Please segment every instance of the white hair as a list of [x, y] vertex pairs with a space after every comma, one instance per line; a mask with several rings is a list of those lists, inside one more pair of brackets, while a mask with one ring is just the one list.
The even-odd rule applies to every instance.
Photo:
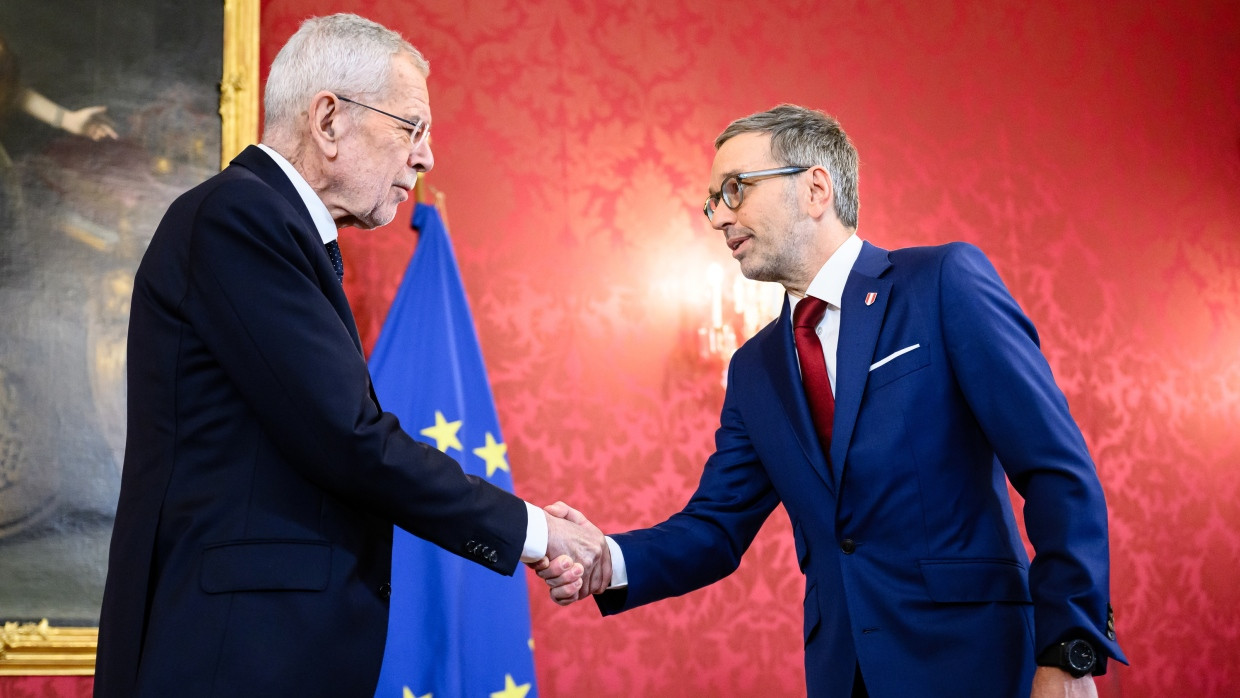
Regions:
[[357, 15], [342, 13], [307, 19], [281, 49], [272, 63], [264, 94], [265, 129], [276, 133], [292, 126], [306, 110], [312, 95], [324, 90], [364, 101], [378, 97], [388, 86], [392, 58], [401, 53], [408, 55], [423, 76], [429, 76], [429, 64], [422, 54], [396, 32]]

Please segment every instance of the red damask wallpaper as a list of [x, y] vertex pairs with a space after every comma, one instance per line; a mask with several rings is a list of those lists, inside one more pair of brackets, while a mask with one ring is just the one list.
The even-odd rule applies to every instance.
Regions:
[[[718, 263], [731, 283], [735, 264], [700, 212], [715, 136], [731, 119], [787, 101], [821, 108], [839, 117], [862, 153], [861, 235], [886, 247], [968, 240], [984, 248], [1042, 333], [1046, 353], [1090, 444], [1111, 504], [1114, 596], [1120, 637], [1134, 666], [1116, 668], [1099, 683], [1103, 696], [1224, 696], [1240, 683], [1240, 588], [1235, 583], [1240, 548], [1240, 139], [1240, 7], [1232, 3], [1112, 3], [820, 2], [723, 3], [701, 0], [583, 2], [579, 0], [371, 2], [269, 0], [263, 4], [263, 64], [306, 15], [355, 10], [401, 31], [430, 58], [436, 166], [428, 182], [446, 195], [448, 218], [478, 326], [520, 494], [538, 504], [564, 498], [611, 531], [656, 523], [683, 505], [709, 452], [721, 402], [720, 361], [700, 358], [698, 328], [708, 323], [707, 268]], [[561, 610], [530, 584], [540, 688], [544, 696], [742, 696], [803, 694], [800, 577], [785, 516], [776, 513], [734, 577], [709, 589], [604, 621], [590, 603]], [[402, 215], [387, 231], [345, 234], [349, 293], [368, 341], [373, 341], [415, 241]]]
[[[306, 16], [352, 10], [401, 31], [430, 58], [436, 165], [429, 184], [445, 194], [447, 215], [488, 365], [519, 494], [539, 504], [564, 498], [609, 531], [656, 523], [683, 506], [710, 451], [721, 402], [720, 359], [703, 358], [698, 330], [710, 321], [709, 266], [722, 266], [727, 289], [736, 269], [701, 213], [714, 137], [731, 119], [787, 101], [823, 109], [839, 118], [862, 153], [860, 235], [886, 248], [966, 239], [984, 248], [1041, 332], [1043, 346], [1093, 452], [1111, 506], [1114, 602], [1118, 632], [1133, 666], [1118, 666], [1098, 683], [1103, 697], [1226, 696], [1240, 683], [1240, 532], [1240, 82], [1240, 6], [1233, 2], [944, 2], [461, 0], [264, 0], [263, 65]], [[709, 589], [604, 620], [590, 603], [559, 609], [529, 576], [541, 695], [697, 697], [803, 694], [801, 603], [803, 589], [785, 516], [776, 512], [734, 576]], [[384, 231], [345, 233], [346, 285], [369, 347], [415, 243], [406, 210]]]

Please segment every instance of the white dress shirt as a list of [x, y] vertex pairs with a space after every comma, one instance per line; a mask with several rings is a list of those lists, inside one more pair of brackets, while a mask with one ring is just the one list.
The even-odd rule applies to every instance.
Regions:
[[[280, 154], [266, 145], [260, 143], [258, 147], [271, 157], [292, 183], [308, 210], [323, 243], [325, 244], [338, 239], [338, 229], [326, 206], [313, 190], [303, 176]], [[525, 501], [527, 509], [527, 531], [521, 558], [521, 562], [536, 562], [546, 555], [548, 544], [548, 528], [545, 513], [539, 508]]]
[[[854, 233], [836, 250], [812, 280], [806, 294], [827, 302], [828, 308], [816, 329], [823, 351], [832, 390], [834, 396], [836, 381], [836, 357], [839, 335], [842, 294], [849, 275], [862, 249], [862, 240]], [[609, 536], [605, 539], [611, 553], [612, 577], [611, 589], [627, 586], [627, 569], [621, 549]], [[801, 297], [789, 291], [788, 296], [790, 317]]]
[[301, 174], [279, 153], [265, 144], [259, 144], [258, 147], [272, 158], [288, 178], [298, 193], [309, 212], [324, 245], [338, 239], [338, 229], [328, 209]]
[[[849, 275], [862, 247], [862, 240], [854, 233], [835, 251], [809, 285], [806, 294], [827, 302], [827, 308], [822, 319], [816, 328], [822, 348], [833, 395], [836, 387], [836, 368], [842, 298], [842, 294]], [[801, 299], [789, 291], [790, 314], [795, 311], [796, 305]]]

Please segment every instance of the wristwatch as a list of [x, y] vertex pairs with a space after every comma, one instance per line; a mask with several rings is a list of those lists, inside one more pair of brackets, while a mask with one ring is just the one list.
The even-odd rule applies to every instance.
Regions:
[[1092, 645], [1087, 641], [1080, 639], [1074, 639], [1049, 646], [1038, 658], [1038, 666], [1053, 666], [1063, 669], [1075, 677], [1082, 677], [1092, 672], [1097, 662], [1097, 655]]

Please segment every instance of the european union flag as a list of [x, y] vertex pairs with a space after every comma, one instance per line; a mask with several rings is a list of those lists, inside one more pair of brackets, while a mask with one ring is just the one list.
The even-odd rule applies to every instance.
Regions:
[[[385, 410], [395, 413], [405, 430], [459, 460], [465, 471], [512, 491], [512, 478], [480, 348], [450, 240], [439, 213], [433, 206], [417, 204], [411, 222], [421, 236], [369, 361], [376, 392]], [[504, 577], [396, 528], [393, 552], [391, 608], [387, 644], [376, 695], [380, 698], [535, 698], [536, 691], [526, 580], [520, 568], [514, 577]]]

